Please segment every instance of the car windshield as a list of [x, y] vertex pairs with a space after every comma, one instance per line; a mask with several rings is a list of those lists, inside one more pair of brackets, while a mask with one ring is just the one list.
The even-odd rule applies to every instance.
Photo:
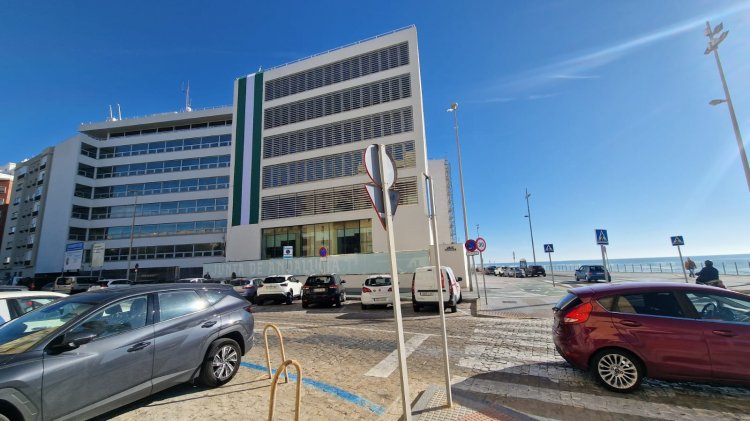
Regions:
[[56, 333], [63, 326], [97, 304], [93, 302], [86, 302], [85, 299], [74, 298], [54, 303], [26, 314], [0, 327], [0, 354], [18, 354], [26, 351], [47, 337]]
[[306, 285], [312, 286], [319, 285], [328, 285], [329, 283], [333, 283], [333, 278], [329, 276], [310, 276], [312, 277], [308, 277], [306, 281]]
[[373, 277], [375, 278], [370, 278], [366, 279], [365, 284], [365, 286], [390, 286], [391, 284], [391, 279], [388, 277]]
[[287, 280], [283, 277], [269, 277], [264, 279], [263, 283], [282, 283], [286, 281]]

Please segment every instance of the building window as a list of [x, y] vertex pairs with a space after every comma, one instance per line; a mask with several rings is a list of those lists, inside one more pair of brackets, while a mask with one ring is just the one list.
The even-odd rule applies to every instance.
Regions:
[[320, 247], [326, 247], [330, 255], [343, 254], [372, 253], [372, 224], [370, 219], [350, 221], [263, 229], [261, 238], [262, 244], [262, 259], [283, 258], [283, 247], [288, 246], [293, 247], [293, 253], [295, 257], [312, 257], [319, 256]]

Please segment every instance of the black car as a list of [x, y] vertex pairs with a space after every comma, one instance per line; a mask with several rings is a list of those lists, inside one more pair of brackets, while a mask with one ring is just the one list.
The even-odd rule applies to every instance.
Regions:
[[338, 274], [323, 274], [319, 275], [313, 275], [308, 277], [303, 287], [302, 302], [303, 308], [307, 308], [310, 304], [320, 304], [333, 305], [337, 307], [341, 307], [346, 298], [345, 290], [343, 284], [347, 282], [341, 279]]
[[546, 272], [543, 266], [539, 265], [531, 265], [526, 268], [526, 276], [529, 277], [541, 276], [546, 277]]
[[208, 387], [220, 386], [230, 381], [240, 368], [241, 358], [253, 345], [254, 320], [250, 305], [229, 286], [208, 284], [160, 284], [117, 288], [107, 288], [66, 297], [25, 314], [0, 326], [0, 420], [89, 419], [176, 385], [195, 380]]

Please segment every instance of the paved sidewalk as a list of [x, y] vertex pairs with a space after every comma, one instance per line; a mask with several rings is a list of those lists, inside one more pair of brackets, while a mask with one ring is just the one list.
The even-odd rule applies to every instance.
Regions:
[[471, 393], [452, 388], [453, 405], [450, 409], [447, 405], [446, 390], [440, 386], [432, 385], [423, 392], [412, 409], [412, 421], [453, 421], [457, 420], [468, 421], [500, 420], [505, 421], [524, 421], [536, 419], [506, 407], [492, 404], [476, 400]]

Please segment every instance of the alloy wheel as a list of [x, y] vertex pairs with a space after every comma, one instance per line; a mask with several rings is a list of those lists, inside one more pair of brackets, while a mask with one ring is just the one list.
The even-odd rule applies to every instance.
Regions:
[[633, 361], [624, 355], [613, 353], [602, 356], [597, 365], [597, 369], [599, 376], [605, 383], [613, 388], [623, 390], [632, 388], [638, 383], [639, 377], [638, 368]]
[[214, 355], [212, 367], [214, 375], [219, 381], [223, 381], [229, 378], [236, 369], [238, 364], [238, 355], [233, 346], [225, 345]]

